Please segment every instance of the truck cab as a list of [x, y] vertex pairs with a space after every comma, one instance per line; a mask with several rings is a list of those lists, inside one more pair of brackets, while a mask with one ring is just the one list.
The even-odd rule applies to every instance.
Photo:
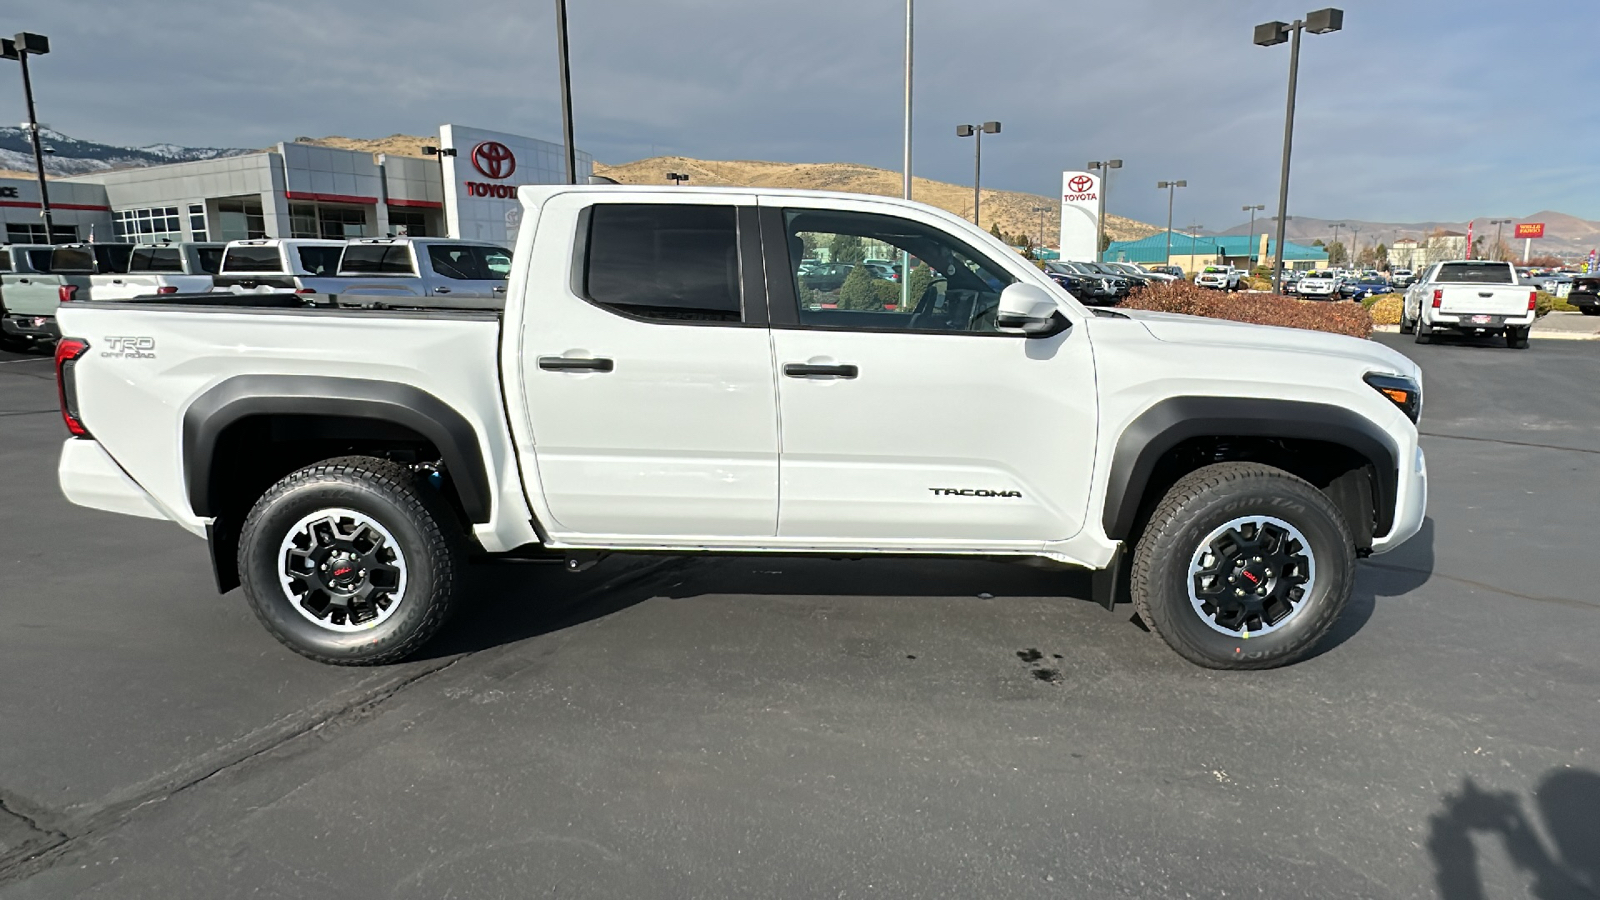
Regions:
[[136, 245], [131, 252], [126, 272], [91, 275], [88, 300], [123, 300], [139, 296], [210, 291], [214, 286], [213, 278], [218, 273], [225, 244], [218, 242], [161, 242], [153, 244]]
[[231, 241], [225, 245], [218, 272], [213, 279], [213, 290], [235, 292], [306, 291], [305, 278], [334, 275], [347, 242], [339, 240], [300, 238], [279, 239], [268, 238]]

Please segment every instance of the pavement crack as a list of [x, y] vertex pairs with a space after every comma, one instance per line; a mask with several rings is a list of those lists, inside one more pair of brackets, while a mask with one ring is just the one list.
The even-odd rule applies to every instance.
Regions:
[[1377, 562], [1369, 559], [1364, 561], [1365, 565], [1375, 568], [1389, 571], [1432, 576], [1511, 597], [1537, 602], [1591, 610], [1600, 610], [1600, 604], [1564, 597], [1543, 596], [1529, 595], [1487, 583], [1450, 575], [1433, 570], [1387, 563]]
[[1588, 449], [1540, 443], [1439, 433], [1420, 431], [1420, 435], [1426, 437], [1486, 443], [1492, 443], [1569, 452], [1573, 452], [1600, 455], [1600, 450]]
[[55, 409], [44, 409], [42, 410], [26, 410], [7, 412], [0, 412], [0, 418], [29, 415], [51, 414], [59, 411]]

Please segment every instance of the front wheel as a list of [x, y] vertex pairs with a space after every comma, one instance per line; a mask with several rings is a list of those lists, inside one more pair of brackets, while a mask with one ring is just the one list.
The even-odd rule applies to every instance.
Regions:
[[1301, 660], [1327, 632], [1348, 602], [1355, 575], [1354, 543], [1348, 525], [1329, 499], [1312, 485], [1282, 470], [1260, 464], [1231, 462], [1206, 466], [1184, 477], [1169, 490], [1151, 517], [1134, 551], [1130, 589], [1138, 614], [1176, 653], [1201, 666], [1220, 669], [1265, 669]]
[[463, 566], [463, 548], [447, 505], [405, 466], [372, 457], [341, 457], [303, 468], [280, 480], [261, 497], [245, 519], [238, 552], [238, 566], [244, 591], [258, 619], [278, 640], [296, 652], [319, 662], [340, 665], [372, 665], [397, 661], [415, 652], [441, 628], [452, 608]]
[[1415, 324], [1406, 318], [1404, 311], [1402, 309], [1399, 325], [1399, 333], [1407, 335], [1414, 334], [1416, 330]]

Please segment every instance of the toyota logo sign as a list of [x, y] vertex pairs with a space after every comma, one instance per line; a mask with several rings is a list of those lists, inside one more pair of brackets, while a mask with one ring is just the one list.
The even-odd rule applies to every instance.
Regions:
[[488, 179], [504, 179], [510, 177], [515, 171], [516, 161], [512, 151], [504, 144], [497, 141], [484, 141], [476, 145], [471, 152], [471, 161], [474, 167]]
[[[1084, 175], [1080, 175], [1069, 179], [1068, 185], [1072, 193], [1084, 193], [1088, 191], [1092, 185], [1093, 180], [1090, 176]], [[476, 150], [474, 158], [476, 159]]]

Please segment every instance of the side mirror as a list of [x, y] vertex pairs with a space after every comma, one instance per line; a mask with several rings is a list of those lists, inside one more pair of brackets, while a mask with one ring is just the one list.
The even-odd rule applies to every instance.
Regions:
[[1059, 314], [1059, 308], [1053, 296], [1043, 289], [1034, 285], [1018, 282], [1003, 288], [999, 298], [996, 323], [1001, 328], [1019, 330], [1030, 337], [1047, 337], [1060, 332], [1068, 321]]

